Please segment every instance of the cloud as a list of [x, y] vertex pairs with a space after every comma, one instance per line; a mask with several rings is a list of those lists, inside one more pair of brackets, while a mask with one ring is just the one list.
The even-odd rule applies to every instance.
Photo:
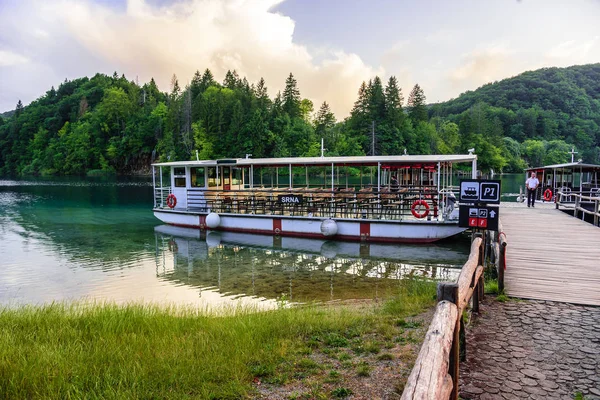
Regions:
[[577, 64], [581, 64], [597, 62], [600, 60], [600, 36], [595, 36], [586, 41], [576, 40], [570, 40], [562, 42], [548, 50], [545, 55], [545, 63], [551, 65], [561, 66]]
[[495, 45], [481, 50], [475, 50], [464, 55], [461, 60], [460, 64], [449, 72], [448, 77], [453, 91], [459, 91], [472, 90], [486, 83], [501, 79], [518, 73], [522, 71], [520, 63], [516, 62], [515, 54], [504, 46], [500, 45]]
[[[228, 69], [236, 69], [240, 76], [246, 76], [252, 83], [264, 76], [272, 96], [284, 87], [287, 75], [292, 72], [298, 81], [302, 96], [312, 99], [316, 108], [323, 101], [328, 101], [339, 119], [345, 117], [352, 106], [360, 83], [384, 71], [365, 64], [359, 56], [339, 49], [331, 49], [325, 54], [320, 54], [318, 63], [306, 47], [294, 42], [295, 22], [290, 18], [272, 11], [282, 0], [187, 0], [156, 7], [143, 0], [128, 0], [125, 8], [116, 8], [86, 0], [56, 0], [50, 1], [26, 0], [13, 6], [10, 19], [7, 12], [0, 13], [0, 43], [8, 44], [10, 49], [24, 49], [24, 54], [34, 54], [30, 61], [40, 68], [51, 70], [44, 87], [23, 87], [21, 92], [29, 94], [31, 100], [66, 77], [70, 79], [99, 72], [111, 74], [115, 70], [131, 79], [138, 77], [141, 83], [154, 77], [162, 90], [168, 90], [172, 73], [177, 74], [181, 85], [186, 85], [196, 70], [210, 69], [217, 79], [222, 79]], [[5, 98], [0, 89], [0, 107], [16, 103], [16, 98]], [[17, 69], [12, 69], [6, 76], [21, 74]], [[0, 86], [10, 85], [9, 79]]]
[[0, 50], [0, 67], [14, 66], [16, 65], [23, 64], [29, 62], [28, 58], [13, 52]]

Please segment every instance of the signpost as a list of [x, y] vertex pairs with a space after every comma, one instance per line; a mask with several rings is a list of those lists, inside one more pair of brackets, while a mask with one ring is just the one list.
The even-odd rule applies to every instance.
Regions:
[[490, 206], [487, 204], [500, 204], [501, 182], [498, 180], [474, 180], [461, 180], [460, 184], [459, 211], [459, 227], [493, 230], [497, 231], [499, 223], [499, 206]]

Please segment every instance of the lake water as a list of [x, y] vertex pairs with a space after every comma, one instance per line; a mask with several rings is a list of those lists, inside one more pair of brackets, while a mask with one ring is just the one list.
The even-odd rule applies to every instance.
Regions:
[[242, 303], [271, 307], [282, 301], [322, 301], [387, 297], [393, 295], [401, 279], [417, 276], [448, 280], [455, 278], [469, 251], [468, 239], [461, 238], [434, 245], [378, 245], [212, 232], [207, 233], [162, 225], [151, 213], [152, 193], [151, 180], [147, 178], [113, 180], [69, 178], [0, 180], [0, 305], [40, 304], [56, 301], [106, 301], [120, 303], [135, 302], [209, 307]]

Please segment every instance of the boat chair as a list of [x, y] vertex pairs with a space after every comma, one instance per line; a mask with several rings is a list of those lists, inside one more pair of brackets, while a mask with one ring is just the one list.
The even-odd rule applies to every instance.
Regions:
[[368, 218], [374, 216], [374, 207], [378, 205], [377, 195], [374, 193], [372, 188], [361, 188], [356, 196], [358, 203], [358, 209], [361, 218]]

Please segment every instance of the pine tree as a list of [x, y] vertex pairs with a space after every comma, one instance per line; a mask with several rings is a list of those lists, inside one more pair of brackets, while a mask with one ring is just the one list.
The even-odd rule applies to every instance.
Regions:
[[200, 92], [203, 92], [202, 93], [208, 89], [208, 87], [216, 85], [216, 80], [215, 82], [214, 77], [211, 71], [207, 68], [204, 72], [202, 76], [200, 87]]
[[407, 105], [409, 110], [409, 117], [415, 127], [420, 121], [426, 122], [428, 117], [425, 103], [426, 99], [423, 91], [420, 86], [416, 84], [410, 94]]
[[223, 86], [229, 89], [234, 90], [238, 85], [240, 81], [239, 77], [236, 71], [231, 72], [233, 71], [228, 70], [225, 77], [223, 84]]
[[24, 107], [20, 99], [19, 99], [17, 104], [16, 106], [15, 113], [15, 117], [18, 117], [23, 111]]
[[297, 82], [292, 73], [291, 72], [286, 81], [286, 86], [283, 93], [283, 110], [292, 118], [300, 116], [300, 107], [301, 99], [299, 90], [297, 86]]
[[363, 81], [359, 89], [358, 94], [358, 98], [354, 104], [354, 106], [351, 112], [353, 116], [361, 114], [366, 114], [368, 110], [368, 106], [367, 87], [366, 83]]
[[171, 94], [172, 100], [176, 99], [179, 95], [181, 90], [178, 82], [178, 78], [177, 78], [176, 74], [173, 74], [171, 81]]
[[191, 81], [190, 87], [192, 100], [196, 99], [196, 98], [201, 91], [202, 76], [201, 75], [199, 71], [197, 70], [194, 75]]
[[400, 122], [402, 114], [403, 116], [402, 104], [404, 100], [402, 95], [401, 90], [398, 86], [397, 79], [393, 76], [391, 76], [388, 81], [385, 91], [386, 107], [386, 111], [387, 117], [390, 122], [394, 124]]
[[369, 93], [369, 111], [371, 120], [376, 122], [379, 126], [384, 121], [386, 114], [386, 103], [384, 91], [382, 83], [380, 78], [376, 76], [373, 81]]
[[317, 114], [315, 121], [315, 131], [317, 139], [324, 138], [325, 140], [325, 147], [330, 150], [334, 150], [335, 144], [333, 142], [331, 133], [335, 125], [336, 121], [335, 117], [330, 108], [329, 104], [327, 102], [323, 102]]
[[266, 111], [270, 102], [268, 95], [265, 79], [261, 77], [258, 83], [254, 89], [254, 95], [256, 99], [258, 108], [263, 111]]

